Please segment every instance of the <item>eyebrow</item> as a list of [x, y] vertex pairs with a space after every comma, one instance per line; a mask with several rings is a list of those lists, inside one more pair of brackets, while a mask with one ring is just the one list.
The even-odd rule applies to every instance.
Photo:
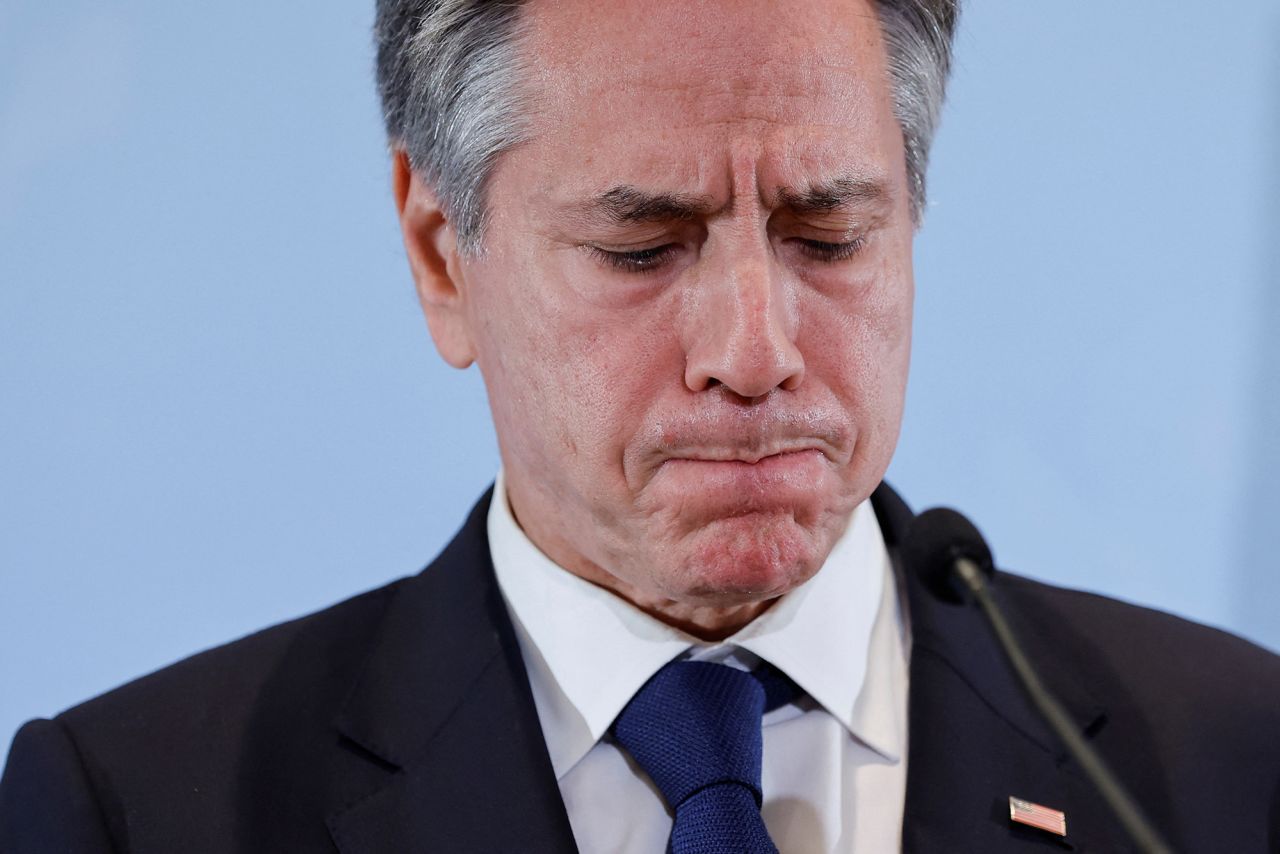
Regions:
[[883, 183], [862, 178], [843, 177], [811, 184], [804, 191], [798, 192], [785, 188], [778, 192], [779, 201], [798, 213], [819, 213], [832, 211], [863, 203], [879, 203], [888, 199], [889, 191]]
[[[594, 197], [579, 207], [577, 213], [590, 218], [601, 216], [615, 225], [679, 221], [687, 222], [712, 213], [716, 206], [710, 197], [693, 194], [645, 191], [631, 185], [619, 185]], [[854, 177], [840, 177], [831, 180], [813, 183], [801, 191], [784, 188], [778, 191], [777, 200], [797, 213], [819, 213], [837, 210], [857, 204], [882, 202], [890, 196], [883, 182]]]
[[710, 199], [696, 195], [664, 192], [650, 193], [629, 185], [619, 185], [595, 197], [582, 208], [586, 214], [601, 214], [616, 224], [676, 221], [689, 221], [711, 212], [713, 205]]

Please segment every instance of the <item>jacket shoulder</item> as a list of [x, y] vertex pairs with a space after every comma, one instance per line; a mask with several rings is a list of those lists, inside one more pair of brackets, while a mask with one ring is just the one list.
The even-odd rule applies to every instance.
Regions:
[[[236, 717], [256, 700], [264, 683], [285, 677], [298, 688], [316, 681], [314, 677], [324, 675], [326, 681], [359, 665], [359, 651], [365, 649], [390, 599], [407, 579], [402, 579], [314, 612], [257, 631], [244, 637], [187, 657], [62, 712], [57, 719], [79, 737], [100, 733], [118, 738], [132, 731], [145, 731], [150, 739], [171, 727], [224, 729], [233, 725]], [[293, 665], [300, 659], [316, 662], [311, 673], [294, 673], [280, 666], [287, 660]]]
[[1242, 744], [1252, 737], [1280, 726], [1280, 656], [1233, 634], [1158, 610], [1089, 592], [1059, 587], [1016, 575], [1002, 574], [999, 582], [1003, 597], [1013, 606], [1022, 629], [1034, 636], [1046, 655], [1060, 653], [1079, 657], [1075, 667], [1082, 680], [1140, 710], [1153, 726], [1203, 741], [1211, 733], [1218, 733], [1217, 748], [1236, 741]]
[[[72, 708], [52, 719], [29, 722], [15, 738], [0, 789], [0, 848], [40, 852], [62, 837], [79, 841], [65, 850], [239, 850], [243, 833], [261, 837], [267, 828], [284, 828], [276, 850], [310, 850], [323, 842], [321, 821], [282, 821], [279, 806], [263, 795], [280, 789], [275, 770], [291, 773], [307, 766], [285, 750], [294, 739], [320, 755], [340, 738], [332, 723], [377, 636], [384, 612], [407, 578], [302, 617], [285, 622], [184, 659]], [[295, 805], [325, 803], [330, 783], [359, 782], [355, 773], [319, 774], [291, 782]], [[272, 816], [249, 816], [257, 804]], [[323, 791], [302, 792], [311, 784]], [[96, 845], [79, 844], [91, 836]]]
[[[333, 850], [328, 822], [384, 786], [394, 765], [378, 752], [380, 730], [351, 733], [350, 712], [368, 692], [366, 683], [387, 687], [391, 701], [377, 710], [413, 729], [416, 712], [433, 701], [434, 681], [410, 684], [406, 674], [436, 662], [453, 662], [456, 650], [486, 639], [495, 628], [481, 625], [494, 596], [485, 583], [484, 511], [488, 504], [481, 500], [458, 535], [423, 572], [187, 658], [20, 731], [0, 787], [0, 849], [15, 835], [38, 840], [60, 840], [56, 827], [71, 822], [115, 850], [209, 852], [249, 850], [296, 851]], [[49, 793], [50, 807], [33, 814], [21, 794], [36, 783]], [[388, 665], [388, 649], [398, 656]]]

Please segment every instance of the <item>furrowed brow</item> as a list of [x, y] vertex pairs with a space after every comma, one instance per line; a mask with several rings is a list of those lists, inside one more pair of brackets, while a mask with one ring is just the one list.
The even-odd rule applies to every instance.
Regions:
[[813, 184], [801, 192], [785, 188], [779, 191], [779, 201], [798, 213], [822, 213], [860, 205], [882, 203], [888, 200], [889, 192], [885, 185], [877, 181], [851, 177], [843, 177]]
[[679, 221], [689, 221], [709, 213], [712, 207], [711, 202], [704, 197], [686, 194], [668, 193], [649, 193], [627, 185], [622, 185], [613, 188], [591, 200], [582, 211], [589, 216], [601, 216], [615, 224]]

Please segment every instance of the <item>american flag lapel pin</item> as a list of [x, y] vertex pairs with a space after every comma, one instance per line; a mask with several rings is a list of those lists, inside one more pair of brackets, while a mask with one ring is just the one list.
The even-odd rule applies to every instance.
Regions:
[[1010, 816], [1011, 821], [1037, 828], [1062, 837], [1066, 837], [1066, 818], [1064, 812], [1011, 796], [1009, 800]]

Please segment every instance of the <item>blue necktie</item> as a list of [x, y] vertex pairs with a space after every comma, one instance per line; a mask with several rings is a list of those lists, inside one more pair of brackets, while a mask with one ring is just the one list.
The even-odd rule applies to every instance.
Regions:
[[680, 660], [664, 666], [635, 695], [610, 728], [618, 745], [625, 749], [654, 782], [675, 815], [669, 848], [670, 854], [778, 854], [761, 817], [762, 717], [765, 711], [792, 699], [798, 690], [784, 674], [766, 665], [751, 674], [722, 664]]

